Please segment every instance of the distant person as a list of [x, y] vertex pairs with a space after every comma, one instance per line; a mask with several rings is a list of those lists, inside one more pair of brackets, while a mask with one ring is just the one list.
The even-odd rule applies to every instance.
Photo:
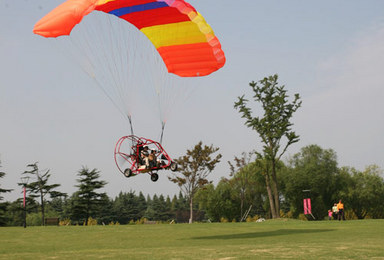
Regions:
[[334, 220], [337, 220], [338, 218], [338, 214], [337, 203], [334, 203], [334, 206], [332, 208], [332, 215]]
[[328, 210], [328, 219], [331, 220], [332, 220], [333, 213], [332, 210]]
[[338, 218], [339, 222], [342, 218], [344, 222], [345, 219], [344, 210], [344, 203], [343, 205], [342, 200], [339, 200], [339, 203], [337, 204], [338, 216]]

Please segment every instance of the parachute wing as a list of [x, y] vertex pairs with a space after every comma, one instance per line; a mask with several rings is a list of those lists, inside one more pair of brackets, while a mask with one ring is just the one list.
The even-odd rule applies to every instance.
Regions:
[[101, 11], [118, 17], [125, 20], [133, 25], [148, 37], [161, 56], [169, 72], [182, 77], [192, 77], [208, 75], [224, 66], [225, 62], [225, 56], [220, 44], [211, 27], [207, 24], [205, 20], [191, 5], [182, 0], [67, 0], [37, 22], [34, 28], [34, 33], [45, 37], [56, 37], [64, 35], [69, 35], [76, 24], [80, 23], [83, 17], [94, 11]]

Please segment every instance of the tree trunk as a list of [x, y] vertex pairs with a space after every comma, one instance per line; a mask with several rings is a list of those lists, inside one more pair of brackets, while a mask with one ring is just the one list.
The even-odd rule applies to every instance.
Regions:
[[274, 196], [275, 212], [275, 213], [278, 219], [280, 216], [280, 212], [279, 197], [278, 186], [277, 182], [276, 169], [276, 165], [275, 161], [272, 161], [272, 187]]
[[277, 218], [275, 209], [275, 205], [273, 196], [270, 184], [270, 181], [268, 173], [266, 173], [265, 176], [266, 185], [269, 201], [271, 211], [273, 220], [274, 219]]
[[244, 195], [242, 191], [241, 196], [241, 206], [240, 204], [241, 208], [240, 206], [241, 210], [240, 208], [241, 212], [240, 219], [241, 221], [243, 217], [243, 213], [244, 201]]
[[190, 202], [190, 213], [189, 224], [192, 224], [193, 220], [193, 200], [191, 195]]
[[41, 205], [42, 221], [42, 225], [45, 226], [45, 208], [43, 194], [41, 192]]

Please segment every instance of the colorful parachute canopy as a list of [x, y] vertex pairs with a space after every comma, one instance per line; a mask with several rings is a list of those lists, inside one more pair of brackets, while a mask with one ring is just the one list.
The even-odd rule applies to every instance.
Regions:
[[161, 56], [169, 72], [184, 77], [205, 76], [223, 67], [225, 63], [225, 56], [220, 43], [211, 28], [200, 14], [189, 4], [182, 0], [67, 0], [44, 17], [36, 24], [33, 31], [37, 34], [46, 37], [56, 37], [64, 35], [69, 35], [74, 26], [80, 22], [84, 16], [95, 10], [100, 11], [117, 16], [127, 21], [135, 26], [149, 38]]

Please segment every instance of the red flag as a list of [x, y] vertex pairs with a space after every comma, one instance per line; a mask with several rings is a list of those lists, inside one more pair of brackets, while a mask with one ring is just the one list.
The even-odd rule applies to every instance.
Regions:
[[305, 200], [304, 198], [304, 212], [305, 216], [307, 214], [311, 214], [311, 203], [310, 198], [306, 198]]

